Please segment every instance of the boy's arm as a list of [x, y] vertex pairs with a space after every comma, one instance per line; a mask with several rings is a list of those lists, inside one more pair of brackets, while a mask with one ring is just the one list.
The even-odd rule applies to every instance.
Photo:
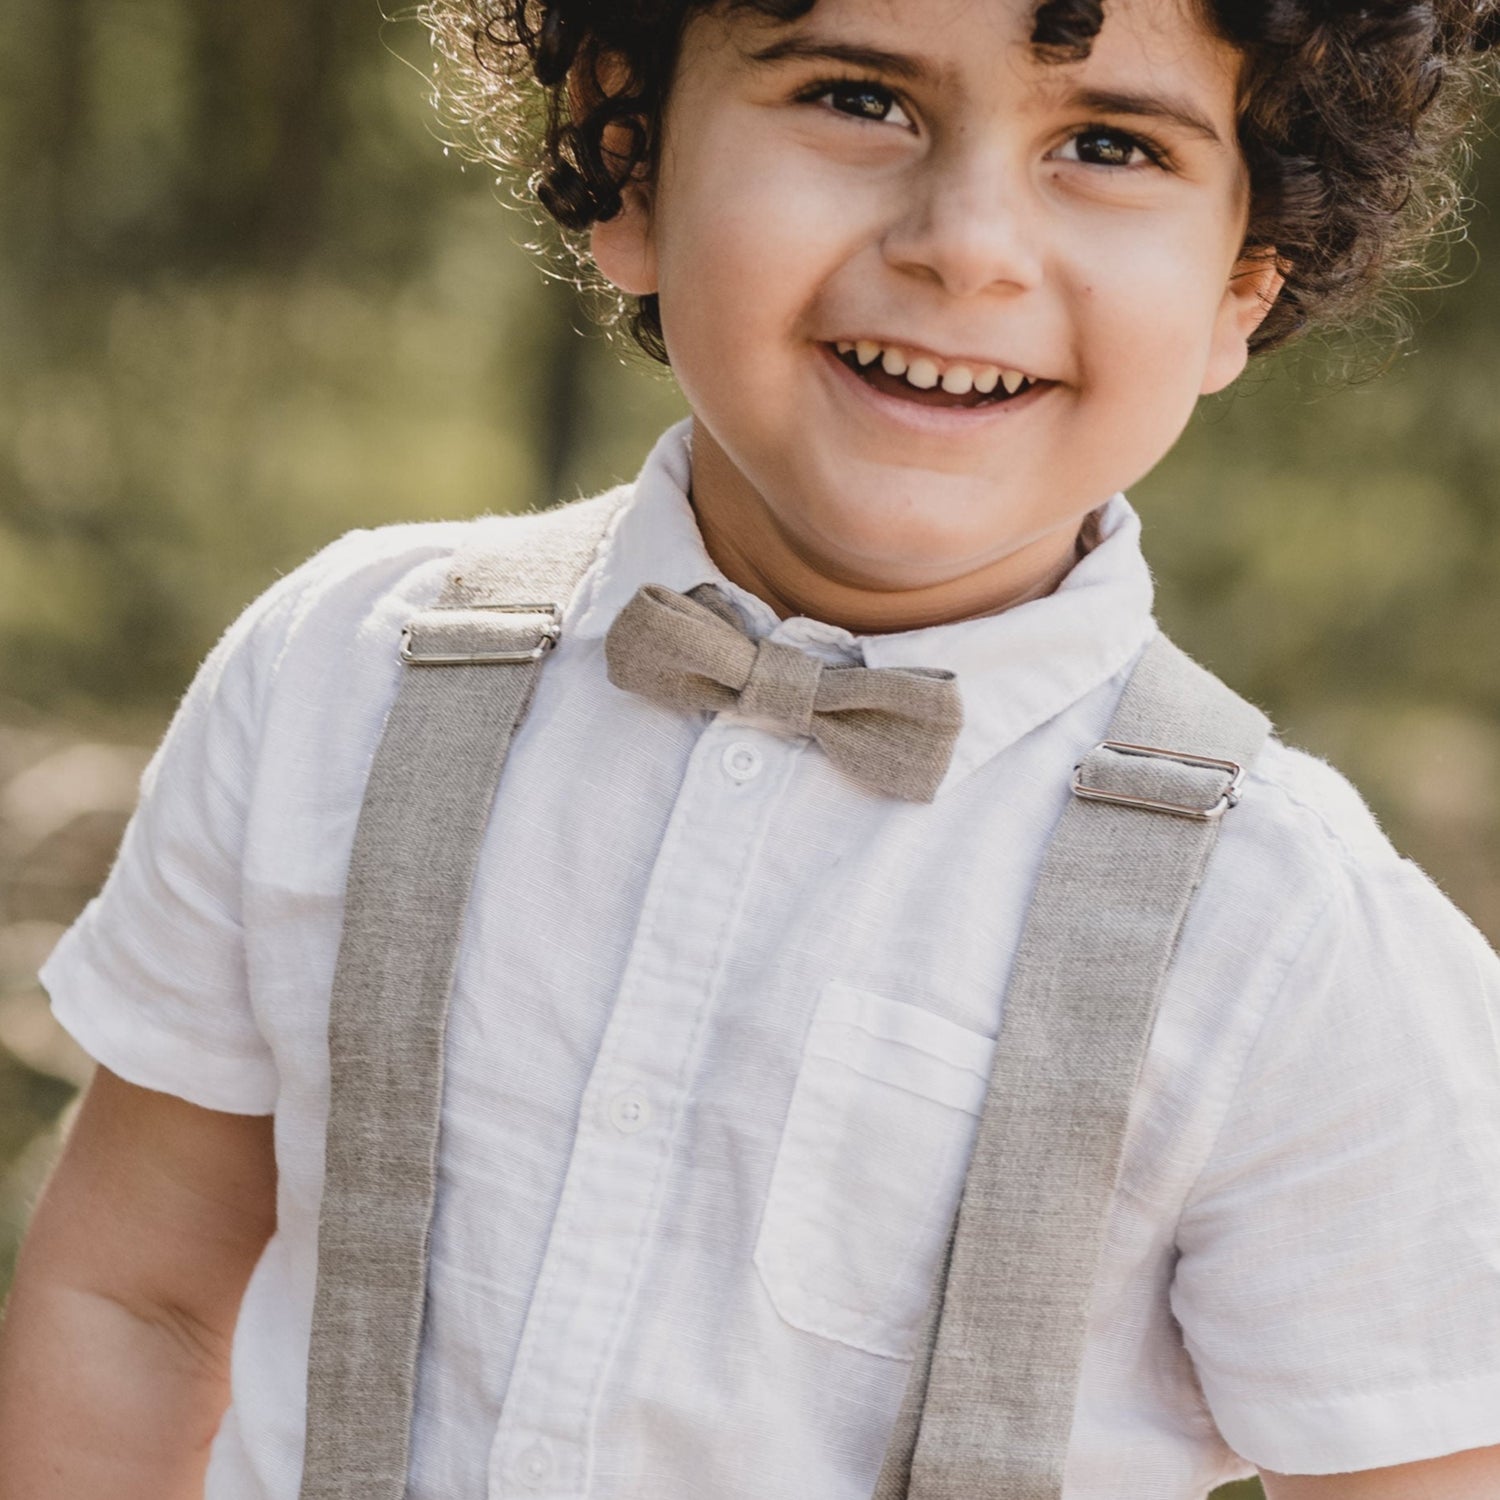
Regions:
[[276, 1181], [271, 1118], [225, 1114], [129, 1084], [100, 1066], [23, 1245], [0, 1339], [0, 1500], [74, 1500], [83, 1495], [108, 1495], [113, 1500], [187, 1500], [201, 1495], [209, 1448], [229, 1398], [229, 1345], [244, 1287], [275, 1224]]
[[1268, 1500], [1491, 1500], [1500, 1494], [1500, 1447], [1485, 1447], [1426, 1461], [1369, 1471], [1320, 1476], [1289, 1476], [1260, 1471]]

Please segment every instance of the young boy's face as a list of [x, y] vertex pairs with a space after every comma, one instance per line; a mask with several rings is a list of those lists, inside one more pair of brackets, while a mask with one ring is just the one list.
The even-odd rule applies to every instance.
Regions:
[[[821, 0], [805, 19], [787, 25], [747, 11], [699, 13], [685, 34], [655, 182], [628, 194], [625, 212], [595, 231], [594, 251], [604, 273], [631, 293], [658, 292], [670, 362], [695, 415], [694, 502], [718, 561], [793, 607], [863, 629], [899, 628], [990, 611], [1049, 588], [1066, 568], [1081, 518], [1155, 465], [1181, 432], [1199, 395], [1230, 383], [1244, 365], [1247, 339], [1278, 283], [1268, 262], [1240, 262], [1249, 184], [1234, 131], [1238, 58], [1181, 0], [1113, 0], [1090, 57], [1080, 64], [1045, 64], [1031, 50], [1032, 0]], [[1002, 401], [1013, 375], [1035, 382]]]

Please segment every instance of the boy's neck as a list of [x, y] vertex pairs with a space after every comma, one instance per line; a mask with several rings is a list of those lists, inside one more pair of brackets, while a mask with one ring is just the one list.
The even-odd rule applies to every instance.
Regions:
[[993, 615], [1054, 592], [1086, 548], [1077, 525], [1049, 535], [961, 576], [928, 584], [888, 585], [832, 576], [788, 534], [700, 423], [694, 425], [692, 505], [702, 537], [712, 561], [729, 580], [764, 600], [782, 619], [802, 615], [861, 634], [893, 633]]

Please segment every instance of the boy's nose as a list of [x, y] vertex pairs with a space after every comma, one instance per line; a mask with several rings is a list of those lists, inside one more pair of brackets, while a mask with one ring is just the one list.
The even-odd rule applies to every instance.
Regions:
[[959, 160], [940, 166], [929, 162], [920, 182], [912, 182], [883, 240], [884, 259], [896, 268], [939, 283], [953, 297], [971, 297], [993, 288], [1028, 289], [1040, 281], [1043, 263], [1036, 212], [1026, 185], [1003, 171], [974, 160]]

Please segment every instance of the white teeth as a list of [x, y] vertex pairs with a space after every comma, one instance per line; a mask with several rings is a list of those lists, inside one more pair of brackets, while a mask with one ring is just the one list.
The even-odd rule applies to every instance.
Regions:
[[939, 370], [936, 362], [923, 356], [911, 361], [906, 373], [908, 383], [922, 390], [935, 388], [939, 382]]
[[1021, 371], [989, 365], [974, 365], [956, 362], [943, 367], [938, 359], [924, 354], [910, 355], [900, 347], [883, 346], [872, 340], [862, 339], [855, 341], [838, 340], [835, 346], [841, 357], [853, 353], [861, 367], [869, 367], [877, 362], [887, 375], [904, 379], [915, 389], [931, 390], [940, 386], [947, 393], [960, 396], [975, 391], [988, 396], [1002, 388], [1006, 395], [1012, 395], [1032, 385], [1031, 379]]

